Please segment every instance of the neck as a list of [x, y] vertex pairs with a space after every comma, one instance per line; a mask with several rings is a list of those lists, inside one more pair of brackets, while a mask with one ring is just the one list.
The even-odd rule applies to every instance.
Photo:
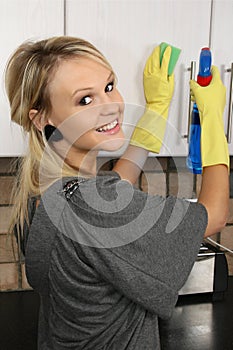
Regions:
[[66, 163], [78, 171], [79, 176], [87, 177], [91, 177], [96, 176], [97, 168], [97, 158], [98, 152], [96, 151], [82, 151], [75, 149], [71, 148], [68, 153], [65, 159]]

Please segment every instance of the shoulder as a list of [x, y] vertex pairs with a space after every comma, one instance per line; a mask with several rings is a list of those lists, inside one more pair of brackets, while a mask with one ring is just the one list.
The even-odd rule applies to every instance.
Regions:
[[147, 198], [147, 194], [135, 188], [132, 184], [125, 180], [122, 180], [117, 173], [112, 171], [102, 172], [96, 176], [88, 179], [82, 178], [75, 178], [63, 179], [63, 190], [59, 193], [69, 202], [73, 203], [74, 205], [81, 202], [85, 202], [85, 204], [91, 203], [95, 208], [96, 206], [101, 210], [105, 209], [101, 207], [105, 202], [108, 207], [114, 205], [119, 205], [120, 202], [125, 204], [133, 198], [134, 202], [138, 197], [143, 198]]
[[67, 200], [68, 199], [69, 200], [75, 192], [78, 192], [80, 188], [84, 191], [92, 191], [94, 187], [101, 191], [105, 189], [113, 188], [115, 187], [117, 183], [123, 183], [117, 173], [112, 171], [105, 171], [107, 172], [102, 172], [97, 175], [96, 177], [86, 178], [81, 177], [65, 178], [63, 180], [63, 186], [62, 184], [63, 189], [59, 192], [64, 194]]

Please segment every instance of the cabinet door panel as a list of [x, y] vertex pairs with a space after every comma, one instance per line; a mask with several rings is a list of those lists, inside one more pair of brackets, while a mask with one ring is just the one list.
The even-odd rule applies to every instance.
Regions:
[[[198, 59], [200, 48], [209, 44], [209, 32], [211, 0], [169, 0], [110, 0], [67, 0], [67, 34], [81, 37], [90, 41], [103, 52], [112, 65], [118, 76], [118, 87], [122, 94], [126, 103], [125, 121], [130, 124], [142, 114], [145, 104], [142, 80], [144, 64], [155, 46], [164, 41], [182, 49], [178, 63], [175, 69], [175, 92], [171, 106], [169, 117], [169, 125], [165, 137], [161, 155], [187, 155], [187, 139], [182, 138], [187, 132], [189, 92], [189, 84], [190, 72], [188, 71], [191, 61]], [[137, 108], [133, 106], [142, 106]]]
[[[227, 89], [227, 101], [224, 115], [225, 127], [226, 134], [227, 134], [228, 124], [228, 116], [231, 111], [231, 107], [229, 99], [230, 95], [230, 84], [231, 76], [232, 72], [229, 71], [233, 62], [233, 43], [232, 39], [233, 27], [233, 0], [214, 0], [213, 5], [212, 27], [211, 36], [211, 45], [213, 60], [213, 64], [217, 65], [220, 70], [223, 82]], [[229, 149], [231, 156], [233, 153], [233, 137], [232, 122], [231, 124], [231, 140], [229, 140]], [[231, 112], [230, 118], [233, 118], [232, 114]]]
[[26, 142], [24, 136], [20, 127], [14, 123], [11, 123], [10, 118], [9, 106], [4, 88], [4, 71], [8, 58], [17, 47], [24, 41], [30, 39], [40, 40], [46, 37], [63, 34], [64, 21], [63, 0], [1, 0], [0, 27], [1, 56], [0, 65], [1, 86], [0, 103], [0, 113], [1, 117], [0, 138], [0, 156], [18, 156], [23, 154], [24, 152]]

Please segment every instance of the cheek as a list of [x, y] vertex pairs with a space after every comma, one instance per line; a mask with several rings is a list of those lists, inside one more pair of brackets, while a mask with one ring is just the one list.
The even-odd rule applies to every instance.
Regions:
[[125, 137], [122, 128], [114, 138], [106, 139], [99, 143], [97, 147], [98, 150], [107, 151], [113, 152], [119, 150], [125, 143]]
[[123, 113], [125, 108], [124, 100], [122, 96], [118, 90], [116, 88], [116, 92], [114, 97], [114, 101], [118, 103], [119, 103], [119, 109], [120, 113], [124, 114]]
[[82, 135], [78, 138], [76, 140], [73, 145], [79, 149], [86, 150], [92, 150], [90, 149], [95, 148], [97, 141], [96, 143], [95, 136], [90, 132], [88, 132]]
[[59, 124], [59, 129], [62, 134], [65, 138], [70, 144], [76, 144], [78, 140], [83, 139], [84, 136], [88, 133], [92, 132], [93, 128], [95, 128], [96, 123], [96, 119], [93, 115], [92, 111], [87, 110], [85, 111], [79, 112], [74, 114], [70, 117], [66, 118]]

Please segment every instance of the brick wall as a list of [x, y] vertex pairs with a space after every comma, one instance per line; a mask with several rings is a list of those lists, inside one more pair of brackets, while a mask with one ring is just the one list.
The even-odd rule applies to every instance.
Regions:
[[16, 243], [7, 233], [10, 215], [11, 211], [15, 209], [11, 201], [11, 190], [16, 170], [14, 159], [10, 158], [0, 158], [0, 291], [11, 290], [29, 289], [30, 287], [27, 282], [25, 275], [24, 262], [23, 258], [18, 252], [18, 247]]
[[[13, 158], [0, 158], [0, 291], [13, 290], [21, 290], [30, 289], [25, 276], [25, 270], [24, 259], [18, 252], [16, 242], [7, 235], [7, 230], [10, 214], [14, 207], [10, 199], [11, 190], [16, 170], [15, 166], [12, 167]], [[144, 168], [144, 172], [140, 177], [137, 184], [139, 188], [152, 194], [158, 194], [164, 196], [171, 194], [186, 198], [194, 198], [199, 191], [201, 178], [200, 175], [196, 176], [187, 171], [184, 158], [149, 158], [146, 163]], [[227, 225], [221, 233], [220, 238], [219, 235], [213, 238], [221, 240], [219, 242], [233, 250], [233, 166], [231, 166], [231, 174], [232, 180], [230, 204], [230, 213]], [[101, 157], [98, 161], [98, 168], [109, 170], [113, 167], [114, 161]], [[229, 274], [233, 276], [233, 255], [226, 253], [229, 269]]]

